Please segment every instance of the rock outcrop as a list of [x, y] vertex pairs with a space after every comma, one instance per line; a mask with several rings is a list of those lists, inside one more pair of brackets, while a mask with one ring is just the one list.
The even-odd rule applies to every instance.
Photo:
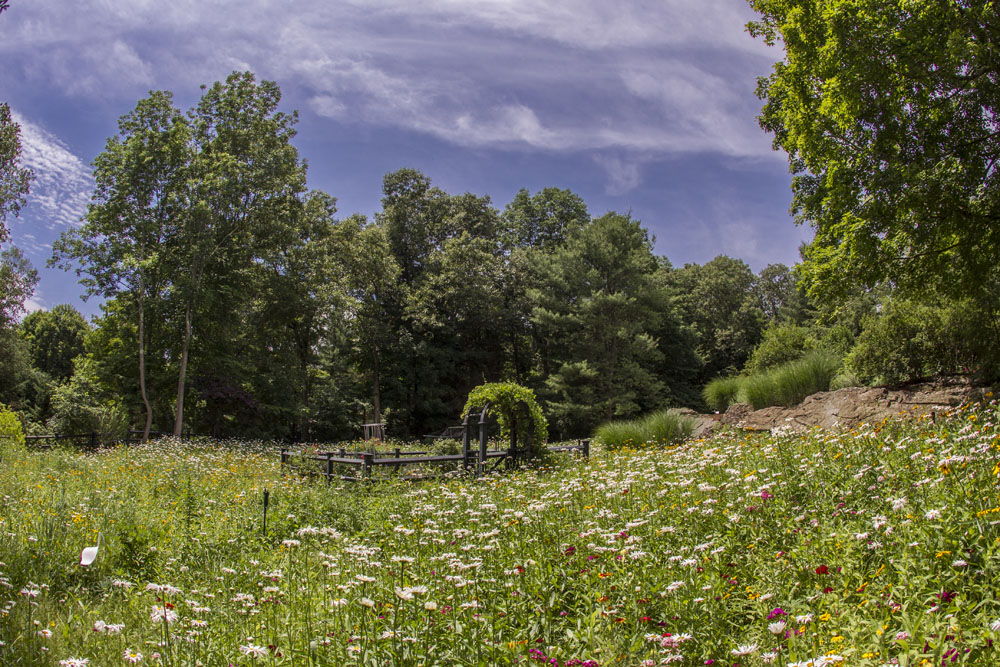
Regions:
[[789, 407], [770, 407], [757, 410], [746, 404], [734, 404], [722, 415], [695, 415], [698, 422], [693, 437], [706, 437], [722, 425], [754, 430], [770, 430], [779, 429], [800, 432], [817, 427], [832, 429], [854, 427], [864, 423], [876, 423], [888, 417], [924, 415], [939, 412], [982, 397], [984, 388], [964, 379], [946, 379], [894, 388], [882, 387], [853, 387], [811, 395], [798, 405]]

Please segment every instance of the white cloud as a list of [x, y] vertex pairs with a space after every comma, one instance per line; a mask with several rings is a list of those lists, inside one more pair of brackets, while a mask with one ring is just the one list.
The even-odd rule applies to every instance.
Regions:
[[770, 143], [753, 120], [760, 106], [753, 94], [754, 77], [765, 72], [777, 53], [746, 35], [742, 26], [754, 16], [745, 3], [728, 0], [625, 0], [613, 4], [602, 0], [370, 0], [271, 2], [264, 0], [180, 0], [166, 4], [143, 0], [79, 0], [70, 6], [51, 0], [37, 0], [7, 14], [0, 58], [21, 71], [32, 86], [54, 86], [72, 95], [114, 103], [124, 111], [151, 87], [174, 89], [180, 99], [194, 99], [197, 85], [221, 78], [234, 69], [250, 69], [281, 84], [290, 103], [339, 123], [417, 131], [460, 146], [568, 152], [606, 152], [603, 163], [611, 176], [610, 190], [621, 191], [640, 181], [639, 166], [644, 159], [702, 151], [736, 158], [771, 159]]
[[[58, 230], [77, 224], [87, 208], [94, 187], [90, 169], [59, 138], [13, 111], [12, 116], [21, 127], [22, 164], [32, 169], [34, 176], [26, 206], [21, 215], [35, 221], [50, 230]], [[25, 235], [31, 242], [38, 244], [34, 237]]]
[[24, 316], [33, 312], [40, 311], [48, 310], [37, 294], [24, 302]]
[[597, 155], [595, 159], [605, 170], [609, 179], [605, 189], [606, 193], [613, 196], [617, 196], [627, 193], [640, 185], [642, 181], [640, 165], [637, 161], [602, 155]]

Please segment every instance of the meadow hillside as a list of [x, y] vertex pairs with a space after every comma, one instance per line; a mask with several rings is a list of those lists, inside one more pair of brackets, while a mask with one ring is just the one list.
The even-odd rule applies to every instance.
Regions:
[[[990, 396], [985, 403], [961, 407], [936, 417], [876, 423], [853, 430], [799, 434], [730, 432], [672, 447], [598, 452], [588, 461], [563, 458], [542, 469], [422, 484], [329, 485], [283, 471], [275, 449], [263, 443], [191, 444], [169, 441], [84, 454], [62, 451], [28, 452], [6, 445], [0, 476], [0, 661], [5, 665], [350, 665], [740, 665], [996, 665], [1000, 660], [1000, 606], [996, 584], [1000, 570], [1000, 408]], [[90, 567], [79, 566], [81, 549], [99, 544], [99, 554]], [[264, 531], [263, 491], [271, 499]]]

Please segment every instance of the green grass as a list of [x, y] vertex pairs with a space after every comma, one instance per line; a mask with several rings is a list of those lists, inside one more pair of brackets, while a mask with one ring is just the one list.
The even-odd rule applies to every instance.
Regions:
[[732, 376], [728, 377], [722, 377], [714, 379], [707, 384], [703, 391], [703, 398], [710, 409], [720, 412], [724, 412], [731, 404], [738, 402], [738, 397], [745, 378], [742, 376]]
[[840, 358], [834, 354], [824, 351], [816, 350], [808, 353], [801, 358], [774, 368], [760, 374], [755, 374], [745, 378], [740, 390], [739, 398], [741, 402], [749, 403], [756, 409], [772, 406], [790, 406], [798, 403], [811, 394], [829, 390], [831, 382], [840, 368]]
[[703, 391], [703, 397], [711, 409], [722, 412], [734, 403], [748, 403], [755, 409], [773, 406], [790, 406], [798, 403], [811, 394], [832, 389], [831, 385], [841, 368], [841, 359], [836, 354], [823, 350], [815, 350], [807, 353], [801, 358], [749, 376], [733, 376], [712, 380]]
[[[140, 654], [145, 665], [556, 665], [707, 665], [820, 664], [841, 667], [880, 667], [884, 664], [995, 666], [1000, 625], [995, 573], [1000, 570], [1000, 408], [995, 401], [911, 421], [886, 422], [842, 432], [812, 431], [804, 436], [732, 433], [670, 447], [625, 448], [542, 469], [422, 484], [331, 485], [289, 474], [278, 465], [277, 449], [266, 444], [196, 445], [169, 441], [84, 454], [62, 451], [23, 453], [0, 468], [0, 665], [123, 664], [125, 656]], [[78, 565], [82, 547], [96, 545], [103, 534], [98, 558], [89, 568]], [[263, 526], [263, 491], [269, 491], [267, 530]]]
[[670, 410], [661, 410], [638, 419], [613, 421], [602, 425], [595, 431], [594, 440], [610, 450], [647, 445], [659, 445], [676, 443], [688, 437], [693, 430], [694, 422], [689, 418]]

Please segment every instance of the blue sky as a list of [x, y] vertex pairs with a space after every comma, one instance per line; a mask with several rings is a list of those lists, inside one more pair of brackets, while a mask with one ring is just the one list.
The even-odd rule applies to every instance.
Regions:
[[741, 258], [757, 271], [770, 263], [794, 264], [811, 230], [794, 226], [788, 212], [790, 179], [784, 154], [775, 152], [754, 119], [761, 105], [754, 95], [756, 77], [767, 73], [782, 53], [750, 38], [743, 27], [754, 15], [742, 0], [451, 0], [96, 0], [14, 0], [0, 20], [0, 101], [8, 102], [22, 128], [23, 160], [37, 174], [29, 202], [18, 219], [8, 220], [14, 243], [24, 249], [43, 276], [31, 308], [71, 303], [90, 315], [98, 311], [96, 302], [82, 303], [74, 274], [44, 268], [54, 239], [84, 214], [91, 191], [90, 164], [116, 129], [117, 120], [153, 89], [171, 90], [179, 107], [186, 110], [198, 100], [201, 85], [224, 79], [233, 70], [250, 70], [281, 85], [283, 110], [301, 113], [295, 144], [309, 165], [309, 185], [338, 197], [340, 214], [375, 214], [380, 205], [382, 175], [402, 167], [418, 168], [447, 192], [488, 194], [501, 210], [520, 188], [567, 187], [584, 198], [592, 215], [629, 211], [656, 236], [656, 250], [677, 265], [706, 262], [720, 253]]

